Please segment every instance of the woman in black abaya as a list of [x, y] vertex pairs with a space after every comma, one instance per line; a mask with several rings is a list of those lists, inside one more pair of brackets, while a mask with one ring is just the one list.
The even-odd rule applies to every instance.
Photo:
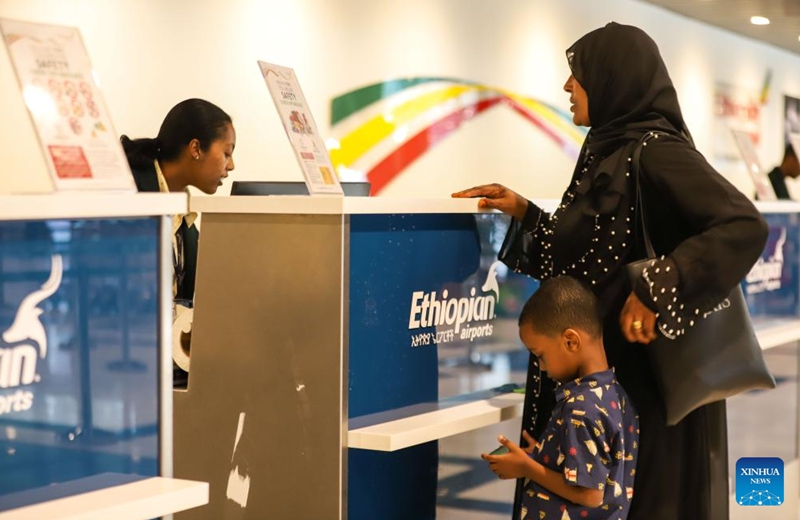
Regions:
[[[457, 197], [481, 197], [480, 207], [500, 209], [514, 217], [499, 258], [511, 268], [541, 280], [564, 274], [579, 278], [593, 288], [604, 310], [604, 341], [609, 361], [639, 412], [641, 432], [634, 493], [629, 520], [727, 520], [728, 514], [727, 445], [725, 402], [719, 402], [699, 408], [674, 427], [666, 426], [664, 411], [643, 346], [659, 335], [673, 337], [692, 325], [704, 311], [713, 308], [743, 278], [763, 250], [768, 232], [765, 222], [747, 198], [720, 176], [694, 147], [680, 110], [677, 95], [655, 42], [639, 28], [611, 23], [582, 37], [566, 52], [572, 74], [563, 88], [570, 93], [574, 123], [590, 127], [571, 180], [558, 209], [552, 215], [500, 184], [479, 186], [453, 195]], [[631, 292], [625, 280], [624, 264], [646, 257], [634, 235], [634, 183], [629, 173], [631, 155], [639, 140], [654, 130], [660, 136], [650, 138], [641, 155], [640, 180], [646, 220], [653, 245], [660, 259], [646, 271]], [[530, 361], [523, 427], [536, 436], [548, 419], [553, 401], [553, 384], [546, 378], [540, 378], [535, 358]]]

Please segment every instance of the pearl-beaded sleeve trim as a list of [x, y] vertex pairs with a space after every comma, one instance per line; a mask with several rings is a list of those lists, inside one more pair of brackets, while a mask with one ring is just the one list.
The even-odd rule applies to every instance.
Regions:
[[529, 235], [533, 235], [538, 229], [541, 222], [542, 216], [545, 212], [533, 203], [528, 200], [528, 206], [521, 223], [523, 232]]
[[674, 262], [671, 258], [663, 256], [651, 261], [650, 265], [642, 271], [642, 281], [647, 292], [641, 290], [642, 284], [637, 284], [636, 294], [640, 299], [647, 298], [642, 302], [656, 312], [658, 330], [665, 338], [674, 339], [683, 334], [704, 317], [700, 309], [687, 308], [681, 297], [679, 289], [680, 278], [678, 270]]

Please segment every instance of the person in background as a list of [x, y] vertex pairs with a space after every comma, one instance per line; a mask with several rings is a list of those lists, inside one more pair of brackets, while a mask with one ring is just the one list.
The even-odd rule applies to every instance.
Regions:
[[775, 167], [768, 175], [776, 196], [779, 199], [791, 199], [785, 180], [788, 177], [795, 180], [800, 174], [800, 162], [792, 145], [788, 144], [785, 149], [784, 157], [780, 165]]
[[[132, 172], [137, 187], [140, 192], [185, 192], [190, 185], [207, 194], [214, 194], [234, 168], [233, 155], [236, 143], [236, 136], [231, 117], [215, 104], [197, 98], [181, 101], [167, 113], [155, 138], [130, 139], [126, 134], [121, 137], [121, 142]], [[173, 300], [191, 305], [194, 295], [199, 233], [195, 224], [197, 213], [174, 216], [172, 229], [173, 243]], [[177, 387], [186, 386], [187, 374], [174, 364], [174, 382]]]
[[[565, 53], [571, 73], [563, 89], [569, 94], [574, 124], [590, 127], [561, 203], [552, 214], [511, 190], [498, 184], [479, 186], [456, 193], [454, 197], [480, 197], [479, 207], [501, 210], [513, 217], [498, 258], [515, 271], [543, 280], [567, 274], [587, 284], [598, 298], [603, 315], [603, 337], [607, 360], [638, 411], [641, 428], [634, 496], [630, 507], [629, 520], [727, 520], [729, 504], [726, 409], [724, 400], [698, 408], [675, 426], [667, 426], [664, 407], [644, 345], [659, 337], [666, 342], [689, 329], [728, 295], [761, 255], [768, 237], [768, 225], [749, 199], [714, 170], [695, 147], [679, 107], [677, 94], [655, 42], [641, 29], [612, 22], [579, 38]], [[555, 390], [532, 356], [529, 366], [522, 426], [534, 438], [542, 432], [555, 402]], [[657, 257], [631, 288], [626, 275], [626, 264], [648, 257], [637, 232], [636, 185], [631, 169], [634, 151], [642, 145], [639, 178], [644, 216]], [[518, 512], [522, 488], [518, 482], [516, 506]]]
[[499, 442], [509, 450], [508, 454], [482, 455], [494, 473], [503, 479], [526, 478], [519, 520], [530, 520], [571, 518], [577, 520], [626, 520], [633, 494], [639, 432], [638, 418], [632, 403], [609, 367], [604, 350], [602, 314], [595, 295], [579, 281], [568, 275], [545, 280], [525, 305], [519, 319], [519, 335], [528, 350], [538, 358], [540, 368], [552, 379], [560, 383], [556, 390], [556, 403], [538, 443], [523, 429], [522, 435], [529, 447], [525, 450], [501, 435]]

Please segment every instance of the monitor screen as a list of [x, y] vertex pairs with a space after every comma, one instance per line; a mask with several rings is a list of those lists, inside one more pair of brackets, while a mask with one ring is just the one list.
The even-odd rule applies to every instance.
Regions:
[[[295, 181], [233, 181], [230, 195], [309, 195], [305, 182]], [[371, 186], [369, 182], [343, 182], [341, 185], [345, 196], [369, 196]]]

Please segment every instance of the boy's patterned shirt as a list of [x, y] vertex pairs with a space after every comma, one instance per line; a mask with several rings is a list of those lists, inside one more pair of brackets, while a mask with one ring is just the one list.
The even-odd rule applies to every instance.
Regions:
[[526, 482], [520, 520], [624, 520], [627, 516], [632, 496], [639, 437], [638, 415], [624, 390], [618, 383], [612, 370], [606, 370], [564, 384], [557, 388], [555, 408], [532, 456], [537, 461], [548, 468], [562, 474], [566, 484], [604, 491], [603, 505], [596, 508], [583, 507], [548, 491], [531, 480]]

